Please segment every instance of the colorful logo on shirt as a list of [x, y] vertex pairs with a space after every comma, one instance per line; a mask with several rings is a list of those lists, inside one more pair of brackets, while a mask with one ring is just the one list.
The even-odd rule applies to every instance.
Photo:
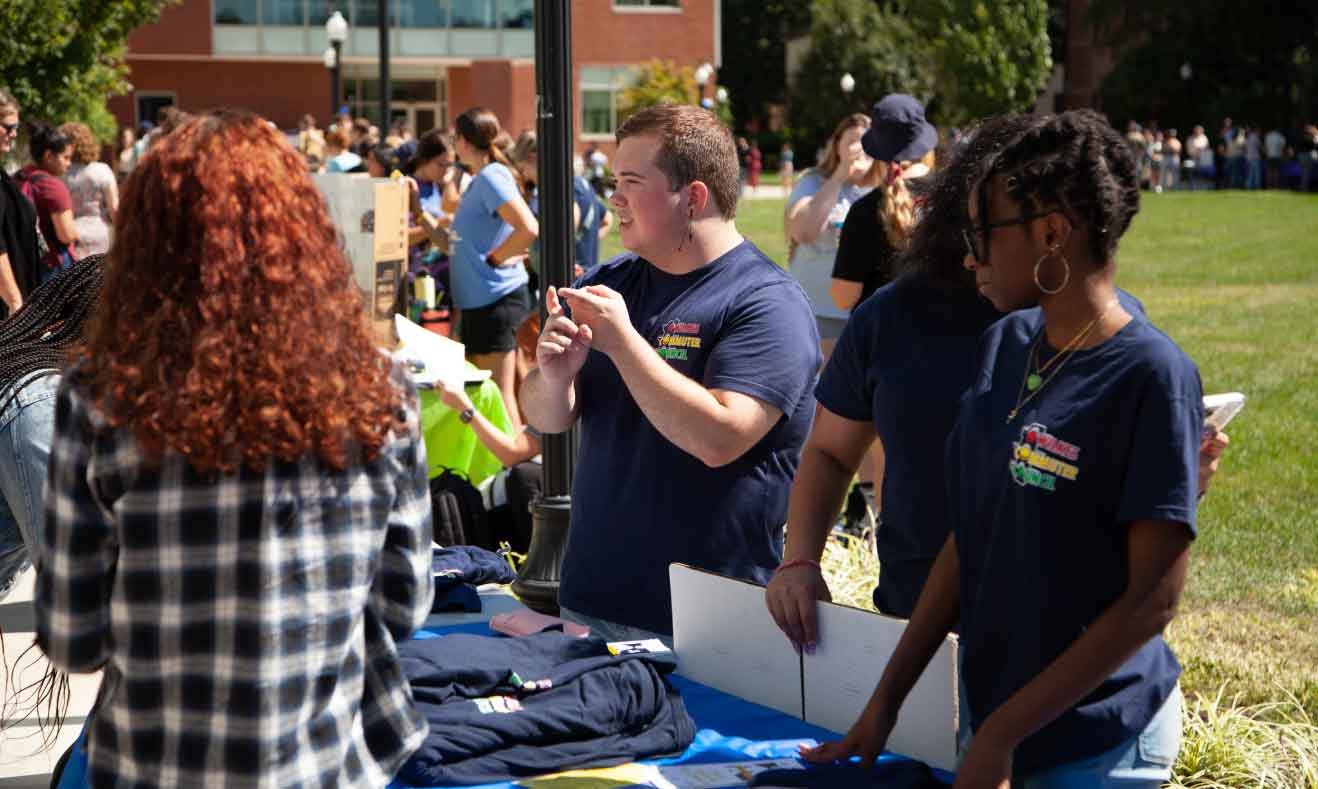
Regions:
[[1009, 468], [1013, 481], [1020, 486], [1030, 486], [1049, 491], [1055, 490], [1057, 478], [1072, 481], [1077, 480], [1079, 468], [1075, 464], [1081, 452], [1080, 448], [1050, 434], [1045, 426], [1037, 423], [1032, 423], [1021, 428], [1020, 441], [1014, 442]]
[[501, 696], [492, 696], [472, 700], [482, 714], [500, 713], [505, 714], [517, 712], [522, 710], [522, 705], [516, 698]]
[[702, 346], [702, 339], [698, 336], [701, 324], [676, 321], [671, 321], [664, 326], [663, 331], [658, 340], [656, 350], [661, 357], [667, 360], [688, 360], [688, 350], [699, 350]]

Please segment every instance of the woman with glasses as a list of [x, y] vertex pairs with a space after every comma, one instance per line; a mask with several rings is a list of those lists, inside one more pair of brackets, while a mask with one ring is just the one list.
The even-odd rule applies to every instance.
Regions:
[[[4, 316], [11, 315], [21, 307], [26, 297], [39, 283], [39, 256], [36, 225], [37, 217], [35, 208], [4, 168], [0, 166], [0, 298], [5, 308]], [[0, 86], [0, 162], [11, 156], [20, 125], [20, 106], [8, 91]]]
[[1195, 525], [1203, 424], [1202, 387], [1195, 364], [1118, 291], [1114, 282], [1118, 243], [1139, 208], [1138, 168], [1123, 138], [1099, 114], [1084, 109], [1044, 118], [989, 151], [968, 184], [969, 248], [965, 261], [980, 294], [1009, 316], [988, 328], [977, 346], [970, 387], [960, 403], [945, 452], [947, 536], [910, 621], [869, 703], [845, 739], [806, 752], [811, 761], [877, 756], [893, 726], [904, 698], [947, 633], [959, 624], [965, 709], [974, 735], [962, 756], [956, 788], [1061, 789], [1066, 786], [1159, 788], [1170, 776], [1180, 739], [1179, 665], [1162, 637], [1184, 586]]

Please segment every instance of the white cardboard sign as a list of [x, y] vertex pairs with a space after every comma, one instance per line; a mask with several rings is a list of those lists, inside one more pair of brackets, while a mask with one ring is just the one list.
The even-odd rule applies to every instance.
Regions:
[[[765, 605], [763, 587], [674, 563], [670, 565], [675, 649], [681, 675], [722, 691], [786, 713], [836, 732], [846, 732], [867, 702], [905, 627], [906, 621], [831, 603], [819, 605], [821, 639], [815, 654], [798, 655], [771, 618]], [[956, 637], [948, 636], [906, 700], [887, 748], [944, 770], [955, 771], [957, 714]]]

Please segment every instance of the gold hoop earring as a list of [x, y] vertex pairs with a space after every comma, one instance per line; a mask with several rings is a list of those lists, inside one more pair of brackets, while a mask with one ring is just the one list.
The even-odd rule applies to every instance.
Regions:
[[[1069, 282], [1071, 274], [1069, 263], [1065, 258], [1057, 249], [1052, 249], [1040, 257], [1036, 262], [1033, 272], [1034, 283], [1043, 294], [1048, 295], [1055, 295], [1063, 291]], [[1054, 257], [1064, 265], [1064, 277], [1062, 283], [1056, 288], [1052, 290], [1045, 288], [1041, 282], [1039, 274], [1041, 265], [1047, 260]]]

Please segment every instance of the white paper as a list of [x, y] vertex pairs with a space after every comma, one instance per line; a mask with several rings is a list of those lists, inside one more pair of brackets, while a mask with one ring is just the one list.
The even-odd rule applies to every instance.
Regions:
[[454, 385], [479, 382], [490, 378], [490, 371], [468, 368], [465, 359], [465, 349], [462, 344], [417, 325], [402, 315], [395, 315], [395, 328], [402, 344], [394, 353], [395, 358], [420, 361], [425, 366], [422, 371], [412, 373], [413, 380], [419, 386], [433, 386], [441, 381]]
[[[832, 603], [819, 603], [819, 643], [814, 654], [804, 660], [805, 718], [810, 723], [838, 732], [846, 732], [858, 717], [873, 692], [907, 624], [905, 620]], [[892, 752], [915, 758], [939, 769], [955, 770], [957, 703], [956, 664], [956, 638], [948, 635], [906, 699], [886, 747]]]
[[799, 718], [802, 714], [801, 659], [768, 614], [762, 587], [673, 563], [670, 568], [675, 650], [681, 675], [697, 682]]

